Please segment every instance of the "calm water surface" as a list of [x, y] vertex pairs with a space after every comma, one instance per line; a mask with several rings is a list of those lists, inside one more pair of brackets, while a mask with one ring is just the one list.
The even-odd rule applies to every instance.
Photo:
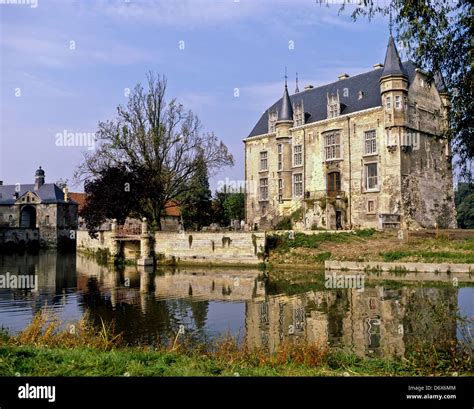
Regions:
[[[181, 327], [187, 340], [206, 342], [230, 333], [249, 346], [266, 346], [272, 351], [282, 343], [298, 339], [326, 342], [331, 346], [348, 348], [362, 356], [389, 356], [402, 355], [418, 340], [458, 339], [464, 341], [474, 334], [472, 320], [474, 313], [474, 286], [463, 287], [426, 283], [422, 286], [366, 280], [365, 290], [349, 289], [325, 289], [324, 284], [324, 272], [308, 272], [307, 281], [298, 278], [298, 282], [292, 282], [290, 274], [269, 272], [268, 276], [255, 269], [185, 267], [176, 269], [127, 266], [121, 270], [97, 264], [94, 260], [81, 255], [44, 252], [37, 255], [0, 255], [0, 275], [35, 276], [37, 283], [36, 289], [0, 288], [0, 324], [14, 334], [27, 326], [36, 312], [44, 308], [55, 310], [63, 321], [77, 321], [88, 311], [90, 321], [98, 325], [101, 319], [112, 322], [130, 344], [152, 344], [173, 339]], [[467, 324], [457, 318], [458, 313], [469, 320]]]

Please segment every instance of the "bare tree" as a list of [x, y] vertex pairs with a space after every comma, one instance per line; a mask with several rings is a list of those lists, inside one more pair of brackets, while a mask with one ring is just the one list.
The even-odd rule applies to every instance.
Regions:
[[143, 195], [139, 198], [141, 211], [139, 216], [146, 216], [157, 228], [161, 229], [160, 219], [165, 209], [190, 189], [190, 181], [198, 167], [197, 157], [202, 157], [211, 176], [220, 167], [233, 165], [233, 158], [224, 143], [212, 133], [202, 133], [199, 118], [190, 111], [185, 111], [184, 107], [173, 99], [167, 103], [165, 95], [167, 81], [165, 77], [149, 72], [147, 76], [147, 91], [139, 83], [131, 94], [126, 107], [121, 106], [117, 108], [117, 119], [99, 123], [97, 134], [98, 149], [92, 153], [86, 153], [82, 162], [76, 170], [75, 175], [76, 180], [85, 180], [96, 177], [107, 168], [124, 165], [132, 172], [139, 172], [142, 176], [142, 187]]

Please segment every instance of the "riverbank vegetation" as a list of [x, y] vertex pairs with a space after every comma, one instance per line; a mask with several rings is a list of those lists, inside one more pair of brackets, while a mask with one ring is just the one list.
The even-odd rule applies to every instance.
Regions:
[[170, 344], [157, 347], [130, 347], [125, 344], [120, 334], [115, 334], [112, 325], [103, 323], [99, 328], [89, 326], [86, 315], [79, 323], [63, 325], [56, 318], [41, 314], [36, 315], [31, 324], [17, 335], [8, 335], [4, 330], [0, 337], [0, 375], [5, 376], [406, 376], [410, 375], [421, 376], [457, 376], [472, 375], [472, 352], [451, 343], [418, 343], [405, 356], [391, 359], [361, 357], [349, 351], [329, 349], [328, 345], [299, 341], [282, 343], [275, 351], [270, 352], [264, 347], [247, 348], [236, 338], [227, 336], [209, 345], [189, 345], [180, 341], [178, 335]]
[[343, 232], [333, 233], [325, 232], [313, 234], [296, 233], [292, 235], [288, 233], [274, 234], [267, 236], [268, 248], [268, 262], [274, 267], [285, 265], [318, 265], [323, 266], [325, 260], [356, 261], [391, 261], [414, 262], [443, 263], [474, 263], [474, 230], [426, 230], [406, 233], [403, 239], [399, 239], [396, 231], [385, 231], [381, 232], [369, 229], [352, 232]]

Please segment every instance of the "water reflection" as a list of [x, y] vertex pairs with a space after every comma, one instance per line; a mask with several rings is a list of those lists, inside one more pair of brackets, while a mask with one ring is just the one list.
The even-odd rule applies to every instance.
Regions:
[[[20, 331], [43, 306], [56, 310], [64, 321], [77, 320], [87, 311], [92, 322], [100, 326], [100, 321], [114, 322], [117, 330], [123, 332], [124, 338], [130, 344], [151, 344], [173, 340], [180, 327], [184, 326], [186, 340], [205, 342], [226, 333], [237, 335], [250, 347], [266, 346], [272, 352], [283, 343], [302, 339], [350, 349], [362, 356], [402, 356], [420, 340], [437, 342], [459, 338], [462, 334], [456, 320], [458, 304], [463, 315], [470, 317], [474, 315], [474, 287], [435, 286], [428, 283], [423, 287], [377, 282], [361, 291], [354, 289], [327, 289], [310, 284], [299, 283], [299, 291], [295, 294], [277, 285], [259, 271], [246, 269], [213, 269], [194, 267], [184, 267], [177, 269], [158, 269], [130, 266], [120, 270], [98, 265], [94, 260], [81, 255], [62, 255], [52, 252], [46, 252], [39, 255], [0, 256], [0, 274], [34, 274], [38, 280], [37, 289], [0, 289], [0, 324], [14, 331]], [[323, 272], [319, 281], [324, 282]]]

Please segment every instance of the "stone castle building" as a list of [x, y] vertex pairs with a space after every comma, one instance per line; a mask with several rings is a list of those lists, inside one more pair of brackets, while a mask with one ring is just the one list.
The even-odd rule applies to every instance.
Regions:
[[410, 61], [401, 63], [392, 35], [390, 35], [384, 65], [377, 63], [372, 71], [351, 77], [346, 74], [340, 75], [337, 82], [315, 88], [309, 85], [300, 93], [297, 85], [294, 95], [289, 95], [286, 80], [283, 97], [266, 110], [245, 141], [245, 178], [249, 187], [246, 194], [246, 220], [250, 225], [265, 229], [274, 226], [284, 217], [293, 214], [300, 229], [399, 228], [456, 227], [455, 217], [450, 145], [443, 134], [450, 102], [440, 74], [431, 83], [426, 74]]
[[45, 172], [40, 166], [35, 175], [35, 184], [25, 184], [5, 185], [0, 181], [0, 244], [6, 245], [11, 244], [23, 244], [36, 241], [39, 245], [55, 247], [64, 244], [76, 245], [75, 231], [77, 227], [77, 203], [68, 197], [67, 188], [63, 189], [53, 183], [45, 183]]

